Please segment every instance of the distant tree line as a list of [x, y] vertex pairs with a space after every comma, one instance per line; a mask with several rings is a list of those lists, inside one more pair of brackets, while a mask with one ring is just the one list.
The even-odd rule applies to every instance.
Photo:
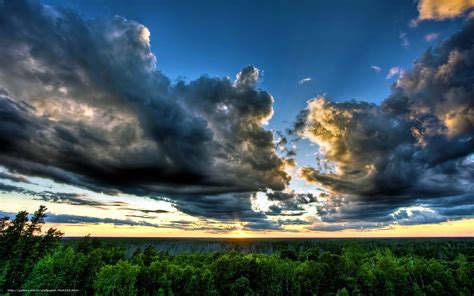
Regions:
[[30, 218], [27, 212], [21, 212], [12, 220], [6, 218], [0, 219], [0, 293], [13, 294], [17, 291], [27, 295], [49, 294], [68, 289], [79, 295], [282, 295], [472, 295], [474, 291], [474, 240], [416, 241], [366, 241], [338, 240], [313, 244], [293, 244], [289, 241], [275, 243], [275, 252], [271, 255], [230, 251], [206, 253], [183, 253], [176, 255], [156, 251], [154, 247], [139, 248], [129, 257], [125, 246], [88, 237], [74, 242], [61, 240], [62, 232], [52, 228], [42, 233], [46, 208], [41, 206]]

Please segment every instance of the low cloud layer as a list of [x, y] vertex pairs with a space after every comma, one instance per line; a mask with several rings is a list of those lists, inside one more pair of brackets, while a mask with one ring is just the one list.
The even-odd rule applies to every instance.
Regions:
[[[393, 86], [392, 93], [381, 105], [354, 101], [334, 103], [321, 96], [310, 101], [306, 110], [302, 112], [296, 125], [297, 134], [319, 145], [319, 154], [332, 165], [318, 168], [305, 167], [300, 170], [300, 177], [308, 182], [321, 185], [332, 196], [318, 208], [322, 222], [349, 223], [333, 229], [363, 227], [351, 223], [357, 221], [365, 227], [373, 227], [395, 222], [409, 224], [430, 223], [473, 216], [471, 212], [463, 211], [459, 204], [472, 209], [474, 202], [474, 88], [474, 21], [469, 21], [462, 30], [438, 46], [425, 52], [415, 64], [412, 70], [404, 72]], [[421, 205], [427, 210], [411, 212], [403, 217], [392, 215], [397, 209]]]
[[[117, 226], [144, 226], [158, 228], [159, 226], [158, 224], [145, 221], [135, 221], [128, 219], [101, 218], [97, 217], [84, 216], [63, 214], [56, 214], [48, 213], [45, 218], [45, 222], [53, 223], [72, 224], [80, 224], [78, 225], [87, 224], [111, 224]], [[0, 217], [8, 217], [13, 220], [17, 213], [6, 212], [0, 211]]]

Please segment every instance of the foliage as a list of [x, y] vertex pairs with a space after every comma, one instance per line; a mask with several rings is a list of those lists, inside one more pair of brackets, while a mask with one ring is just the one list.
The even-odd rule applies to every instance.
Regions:
[[249, 253], [233, 251], [211, 252], [206, 253], [188, 252], [173, 255], [158, 251], [154, 246], [132, 249], [115, 241], [95, 239], [88, 236], [79, 241], [64, 239], [61, 244], [56, 243], [60, 233], [55, 230], [40, 234], [45, 208], [41, 207], [29, 222], [27, 213], [21, 211], [14, 221], [4, 220], [0, 246], [7, 256], [1, 258], [2, 267], [0, 275], [3, 292], [12, 287], [27, 289], [78, 289], [80, 295], [279, 295], [472, 295], [474, 291], [474, 271], [473, 240], [414, 241], [406, 240], [372, 240], [360, 241], [348, 240], [318, 241], [314, 243], [291, 241], [276, 241], [271, 243], [274, 252], [270, 254]]
[[7, 216], [1, 219], [0, 228], [0, 291], [4, 291], [7, 289], [20, 289], [24, 283], [26, 278], [31, 271], [33, 267], [43, 256], [56, 247], [59, 237], [63, 235], [61, 232], [53, 228], [48, 229], [45, 233], [41, 232], [44, 222], [46, 207], [41, 205], [38, 210], [32, 215], [31, 219], [28, 218], [29, 213], [23, 210], [17, 214], [14, 220], [10, 220]]
[[110, 295], [127, 296], [131, 296], [136, 295], [136, 290], [135, 285], [138, 274], [140, 270], [140, 266], [132, 264], [126, 261], [121, 261], [120, 261], [114, 265], [107, 265], [101, 268], [97, 275], [97, 278], [94, 284], [95, 289], [99, 295], [109, 296]]

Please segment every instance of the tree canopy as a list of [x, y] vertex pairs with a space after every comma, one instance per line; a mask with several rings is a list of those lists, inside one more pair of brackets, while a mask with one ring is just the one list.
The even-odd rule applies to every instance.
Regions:
[[117, 241], [96, 239], [88, 236], [80, 240], [60, 240], [62, 232], [52, 228], [42, 233], [46, 208], [41, 206], [33, 215], [21, 211], [13, 220], [4, 217], [1, 221], [0, 252], [5, 255], [0, 257], [0, 292], [22, 291], [28, 295], [43, 291], [72, 291], [79, 295], [339, 295], [471, 295], [474, 291], [474, 243], [472, 239], [458, 240], [390, 240], [323, 240], [316, 243], [299, 243], [295, 241], [277, 241], [270, 243], [274, 251], [270, 254], [231, 251], [209, 252], [186, 252], [175, 254], [156, 250], [153, 246], [131, 250], [131, 245], [122, 244]]

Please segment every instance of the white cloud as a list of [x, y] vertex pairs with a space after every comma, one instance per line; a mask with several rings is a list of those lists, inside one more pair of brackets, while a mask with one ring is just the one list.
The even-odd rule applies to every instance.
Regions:
[[369, 66], [377, 73], [381, 72], [382, 70], [382, 68], [378, 66], [374, 65]]
[[416, 28], [418, 26], [419, 22], [417, 19], [411, 19], [409, 23], [409, 27], [412, 28]]
[[425, 41], [430, 42], [434, 41], [434, 40], [438, 39], [439, 35], [438, 33], [430, 33], [424, 36]]
[[302, 85], [313, 80], [312, 79], [311, 77], [307, 77], [302, 79], [297, 83], [300, 85]]
[[399, 39], [400, 37], [402, 47], [407, 48], [410, 46], [409, 39], [408, 41], [407, 34], [404, 32], [400, 32]]
[[390, 69], [386, 77], [386, 79], [390, 79], [397, 75], [400, 77], [404, 74], [404, 69], [400, 67], [396, 66]]

